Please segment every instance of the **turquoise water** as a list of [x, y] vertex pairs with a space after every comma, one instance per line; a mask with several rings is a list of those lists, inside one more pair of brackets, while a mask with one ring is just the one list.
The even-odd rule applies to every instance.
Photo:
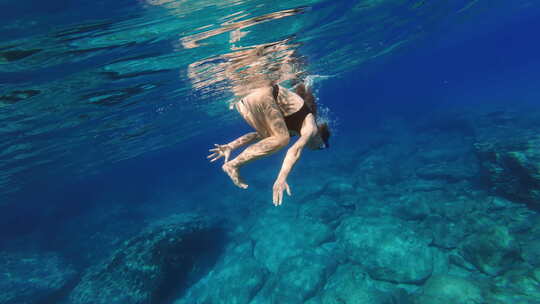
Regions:
[[[540, 303], [540, 122], [540, 60], [536, 29], [540, 28], [540, 5], [534, 1], [412, 1], [390, 0], [352, 1], [188, 1], [182, 0], [60, 1], [0, 0], [0, 266], [0, 303], [325, 303], [495, 303]], [[208, 150], [253, 130], [229, 106], [262, 84], [277, 83], [290, 89], [297, 80], [309, 84], [318, 100], [320, 119], [330, 123], [330, 149], [304, 152], [288, 179], [292, 192], [278, 209], [272, 205], [272, 187], [287, 149], [241, 168], [249, 187], [246, 191], [235, 187], [216, 163], [207, 161]]]

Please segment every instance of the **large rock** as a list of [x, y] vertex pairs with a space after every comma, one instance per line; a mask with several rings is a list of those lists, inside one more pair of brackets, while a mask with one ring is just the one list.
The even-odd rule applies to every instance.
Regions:
[[196, 286], [191, 290], [189, 294], [179, 301], [174, 304], [201, 304], [205, 303], [220, 304], [248, 304], [262, 287], [265, 283], [268, 272], [264, 267], [260, 265], [252, 258], [231, 261], [214, 270], [208, 277], [198, 282]]
[[439, 276], [434, 276], [427, 281], [421, 293], [417, 294], [414, 299], [416, 304], [448, 304], [453, 303], [458, 304], [468, 304], [485, 303], [482, 290], [475, 282], [468, 279], [456, 276], [444, 275], [437, 275]]
[[400, 199], [400, 200], [394, 211], [394, 216], [406, 220], [418, 221], [422, 220], [428, 216], [430, 212], [430, 209], [426, 201], [423, 197], [411, 196], [407, 196], [405, 197]]
[[304, 250], [313, 248], [326, 241], [330, 240], [333, 236], [333, 232], [328, 226], [324, 224], [309, 218], [288, 218], [266, 215], [259, 218], [257, 223], [250, 232], [250, 238], [255, 242], [254, 255], [255, 259], [267, 267], [272, 273], [276, 273], [282, 262], [290, 258], [301, 254]]
[[324, 288], [320, 297], [320, 302], [323, 304], [391, 304], [396, 303], [391, 294], [379, 290], [369, 284], [369, 277], [359, 266], [350, 264], [345, 264], [339, 266], [335, 272], [330, 278]]
[[253, 247], [251, 241], [238, 244], [234, 244], [227, 249], [220, 261], [208, 275], [194, 284], [182, 298], [175, 302], [175, 304], [200, 304], [204, 303], [223, 304], [248, 304], [262, 287], [266, 281], [269, 274], [263, 265], [261, 265], [252, 257]]
[[486, 274], [495, 276], [500, 274], [511, 267], [516, 263], [521, 260], [519, 243], [506, 227], [502, 226], [496, 226], [486, 232], [482, 233], [478, 233], [468, 237], [461, 246], [459, 251], [462, 256], [479, 270]]
[[451, 221], [456, 222], [461, 220], [465, 217], [469, 216], [475, 210], [477, 202], [473, 201], [464, 199], [452, 199], [448, 201], [436, 201], [431, 203], [430, 207], [432, 214], [440, 216]]
[[427, 232], [431, 233], [433, 239], [431, 243], [435, 246], [446, 249], [451, 249], [456, 248], [465, 237], [466, 233], [465, 228], [463, 222], [456, 222], [448, 220], [446, 218], [436, 215], [428, 216], [423, 223]]
[[524, 260], [528, 263], [534, 266], [540, 266], [540, 239], [533, 239], [535, 240], [526, 241], [524, 245], [523, 243], [522, 250], [522, 255]]
[[336, 232], [338, 242], [347, 253], [349, 258], [352, 262], [363, 266], [373, 279], [391, 282], [419, 284], [426, 280], [432, 274], [434, 261], [432, 250], [428, 245], [430, 241], [414, 231], [404, 223], [394, 218], [367, 219], [359, 217], [350, 217], [342, 222]]
[[491, 287], [487, 296], [487, 303], [494, 304], [519, 303], [534, 304], [540, 303], [540, 268], [527, 267], [510, 270], [502, 276], [496, 278], [494, 283]]
[[527, 203], [531, 208], [540, 209], [540, 136], [538, 136], [538, 130], [531, 132], [517, 131], [503, 138], [493, 137], [485, 138], [474, 145], [477, 154], [481, 164], [484, 179], [491, 188], [497, 193], [510, 199]]
[[32, 253], [0, 253], [0, 304], [7, 304], [41, 303], [41, 301], [52, 301], [59, 296], [63, 289], [69, 286], [76, 278], [76, 272], [59, 257], [52, 253], [30, 254]]
[[328, 278], [334, 271], [337, 264], [335, 259], [329, 254], [317, 250], [314, 252], [304, 252], [303, 254], [289, 258], [280, 264], [278, 271], [253, 300], [252, 304], [275, 304], [279, 303], [296, 304], [302, 304], [317, 294], [324, 286]]
[[211, 263], [220, 252], [223, 241], [223, 231], [218, 222], [197, 215], [187, 214], [178, 214], [156, 222], [143, 230], [140, 234], [124, 242], [122, 246], [105, 262], [89, 269], [70, 295], [70, 301], [74, 304], [90, 303], [95, 304], [143, 304], [160, 303], [184, 285], [191, 276], [196, 275], [193, 271]]
[[[302, 217], [313, 219], [313, 220], [322, 222], [326, 224], [331, 224], [335, 221], [347, 211], [340, 203], [338, 203], [336, 198], [328, 195], [321, 195], [316, 198], [308, 201], [302, 204], [299, 209], [299, 215]], [[339, 200], [343, 199], [340, 196]]]
[[416, 175], [420, 178], [428, 180], [442, 180], [448, 183], [454, 183], [459, 181], [468, 180], [474, 177], [476, 173], [476, 168], [467, 164], [462, 161], [458, 161], [454, 162], [442, 162], [427, 164], [423, 166], [416, 169]]
[[332, 176], [326, 183], [323, 189], [324, 193], [328, 193], [330, 195], [335, 197], [348, 193], [354, 193], [355, 189], [353, 184], [350, 179], [340, 176]]

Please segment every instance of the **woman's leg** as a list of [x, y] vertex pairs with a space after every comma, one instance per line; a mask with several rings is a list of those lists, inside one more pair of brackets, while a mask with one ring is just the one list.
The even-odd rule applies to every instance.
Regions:
[[[265, 128], [265, 130], [257, 130], [257, 132], [264, 134], [269, 134], [269, 136], [252, 145], [247, 148], [234, 159], [223, 165], [223, 169], [237, 186], [245, 189], [248, 185], [244, 183], [240, 177], [238, 170], [240, 167], [252, 161], [271, 154], [279, 150], [287, 145], [289, 141], [289, 133], [282, 114], [274, 100], [269, 96], [260, 101], [263, 103], [260, 106], [261, 113], [253, 113], [254, 119], [259, 119], [263, 122], [253, 127], [260, 128]], [[265, 115], [262, 117], [256, 117], [259, 115]]]

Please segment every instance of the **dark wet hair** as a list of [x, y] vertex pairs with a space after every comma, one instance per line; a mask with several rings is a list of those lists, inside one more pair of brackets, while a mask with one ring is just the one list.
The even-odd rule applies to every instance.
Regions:
[[329, 128], [327, 123], [323, 123], [318, 125], [318, 132], [322, 139], [325, 144], [325, 148], [329, 148], [329, 139], [331, 134], [330, 133]]
[[[317, 116], [317, 107], [316, 100], [314, 96], [310, 90], [302, 83], [295, 85], [295, 91], [304, 101], [316, 118]], [[318, 124], [318, 131], [327, 148], [329, 147], [329, 139], [331, 134], [327, 123]]]

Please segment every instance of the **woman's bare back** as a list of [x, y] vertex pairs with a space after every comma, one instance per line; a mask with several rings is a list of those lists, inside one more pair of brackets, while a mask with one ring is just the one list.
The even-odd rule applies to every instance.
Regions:
[[301, 109], [304, 103], [303, 99], [295, 93], [281, 86], [279, 86], [278, 94], [276, 99], [274, 100], [274, 92], [272, 87], [266, 87], [258, 88], [254, 90], [243, 99], [247, 102], [257, 102], [261, 100], [273, 100], [275, 101], [278, 106], [285, 117], [290, 115], [296, 112]]

